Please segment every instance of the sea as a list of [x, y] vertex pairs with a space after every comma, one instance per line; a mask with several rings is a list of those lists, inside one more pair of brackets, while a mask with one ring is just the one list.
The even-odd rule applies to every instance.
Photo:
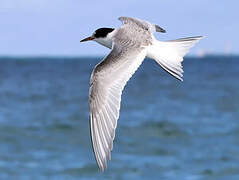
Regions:
[[152, 60], [146, 59], [139, 69], [130, 80], [123, 92], [121, 108], [112, 155], [112, 160], [108, 162], [108, 168], [103, 172], [99, 171], [95, 161], [90, 140], [89, 123], [89, 81], [92, 70], [103, 57], [0, 57], [0, 180], [74, 180], [78, 179], [87, 180], [101, 180], [105, 179], [124, 180], [233, 180], [239, 180], [239, 56], [206, 56], [204, 57], [186, 57], [183, 63], [184, 69], [184, 81], [180, 82], [165, 72]]

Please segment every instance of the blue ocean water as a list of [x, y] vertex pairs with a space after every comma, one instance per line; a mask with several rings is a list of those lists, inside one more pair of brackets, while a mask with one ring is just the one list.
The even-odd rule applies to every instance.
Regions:
[[239, 180], [239, 57], [210, 56], [202, 58], [186, 58], [184, 62], [184, 82], [177, 81], [165, 72], [151, 60], [147, 59], [129, 82], [123, 92], [121, 112], [112, 154], [112, 159], [108, 164], [107, 170], [103, 173], [99, 171], [96, 165], [90, 143], [89, 126], [89, 115], [88, 94], [90, 74], [96, 64], [100, 61], [102, 57], [92, 58], [0, 58], [0, 179], [54, 179], [58, 180], [65, 179], [83, 179], [87, 180], [100, 179], [129, 179], [196, 180]]

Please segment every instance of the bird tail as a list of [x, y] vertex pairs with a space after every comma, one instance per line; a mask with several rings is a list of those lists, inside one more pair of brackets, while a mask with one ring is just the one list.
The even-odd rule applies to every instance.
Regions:
[[147, 55], [148, 57], [153, 59], [166, 71], [176, 78], [182, 81], [183, 81], [182, 76], [183, 78], [183, 69], [182, 65], [183, 57], [188, 53], [189, 49], [195, 45], [199, 40], [203, 38], [202, 36], [199, 36], [195, 37], [191, 37], [174, 40], [162, 42], [162, 41], [155, 40], [153, 41], [153, 45], [148, 49], [148, 53]]

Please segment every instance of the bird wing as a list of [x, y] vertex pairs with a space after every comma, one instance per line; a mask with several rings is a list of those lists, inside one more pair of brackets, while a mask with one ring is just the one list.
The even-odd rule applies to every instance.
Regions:
[[115, 135], [115, 130], [117, 125], [117, 121], [119, 117], [120, 105], [121, 100], [121, 96], [123, 89], [127, 82], [135, 72], [143, 61], [146, 55], [146, 51], [145, 48], [134, 47], [120, 44], [118, 40], [117, 42], [113, 42], [113, 48], [109, 55], [104, 58], [103, 61], [98, 64], [92, 73], [91, 77], [90, 88], [90, 119], [91, 137], [94, 153], [97, 163], [99, 167], [102, 171], [107, 167], [107, 159], [111, 160], [110, 153], [113, 148], [113, 142]]
[[120, 17], [119, 20], [124, 24], [135, 25], [139, 27], [140, 28], [145, 29], [143, 30], [148, 30], [152, 33], [156, 32], [160, 32], [165, 33], [166, 31], [164, 29], [157, 25], [151, 23], [147, 21], [141, 20], [136, 18], [126, 17]]

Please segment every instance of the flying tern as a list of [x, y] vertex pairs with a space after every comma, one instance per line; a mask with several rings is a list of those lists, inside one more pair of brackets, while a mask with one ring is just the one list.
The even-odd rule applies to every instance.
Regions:
[[115, 137], [115, 131], [119, 115], [122, 92], [127, 82], [138, 68], [146, 57], [148, 57], [155, 60], [160, 67], [179, 80], [183, 81], [183, 69], [181, 64], [185, 55], [193, 45], [199, 41], [203, 36], [190, 37], [167, 41], [159, 41], [154, 37], [154, 33], [157, 32], [165, 33], [166, 31], [158, 25], [140, 19], [128, 17], [120, 17], [119, 20], [124, 24], [118, 28], [101, 28], [96, 30], [91, 36], [80, 41], [82, 42], [92, 40], [111, 49], [110, 53], [95, 67], [91, 75], [89, 96], [90, 108], [90, 128], [93, 151], [98, 165], [101, 171], [105, 170], [107, 166], [107, 159], [111, 160], [111, 152], [113, 148], [113, 141]]

